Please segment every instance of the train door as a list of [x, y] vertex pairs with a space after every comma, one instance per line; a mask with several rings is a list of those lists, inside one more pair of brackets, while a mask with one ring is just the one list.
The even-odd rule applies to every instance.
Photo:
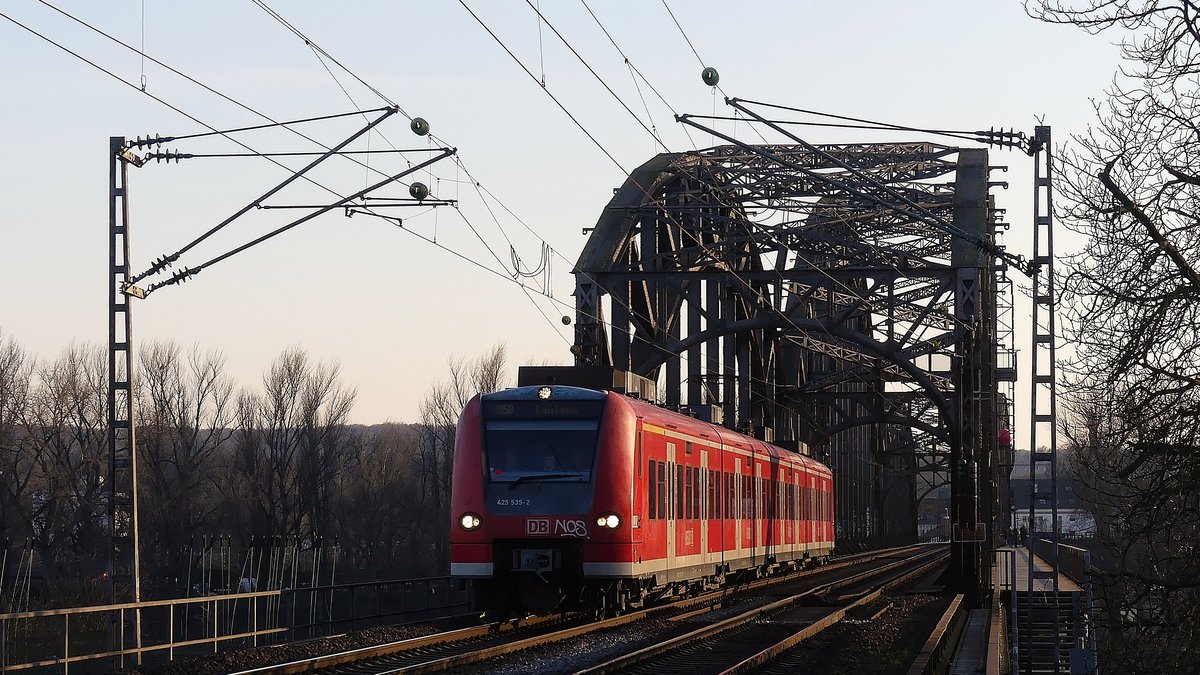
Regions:
[[644, 434], [642, 422], [639, 418], [636, 425], [635, 437], [636, 451], [635, 456], [636, 462], [633, 477], [634, 510], [631, 520], [632, 540], [635, 550], [640, 555], [645, 538], [644, 529], [650, 527], [649, 515], [651, 511], [648, 486], [656, 479], [653, 468], [647, 465], [647, 460], [644, 445]]
[[743, 514], [741, 493], [742, 467], [742, 460], [741, 456], [735, 456], [733, 462], [733, 470], [730, 476], [731, 480], [732, 497], [730, 503], [732, 513], [730, 514], [733, 534], [731, 541], [732, 548], [735, 552], [733, 556], [736, 560], [742, 558], [743, 524]]
[[664, 572], [664, 578], [669, 579], [672, 572], [671, 568], [676, 556], [676, 518], [683, 516], [677, 512], [677, 491], [682, 489], [677, 480], [676, 473], [676, 443], [667, 442], [667, 503], [666, 536], [666, 568]]
[[776, 557], [780, 540], [780, 519], [778, 497], [778, 482], [780, 470], [779, 459], [763, 447], [765, 474], [761, 480], [762, 506], [762, 523], [763, 535], [762, 544], [764, 548], [764, 561], [769, 561]]
[[700, 525], [700, 550], [702, 563], [708, 563], [711, 559], [709, 544], [710, 506], [712, 497], [711, 480], [711, 473], [708, 467], [708, 449], [700, 445], [699, 463], [701, 475], [699, 483], [699, 503], [700, 511], [697, 515]]
[[[762, 464], [756, 461], [754, 463], [754, 472], [750, 473], [751, 479], [751, 489], [754, 490], [754, 543], [752, 543], [756, 557], [763, 555], [762, 551], [758, 550], [762, 544], [762, 524], [763, 518], [767, 515], [763, 511]], [[755, 565], [762, 565], [763, 560], [755, 560]]]

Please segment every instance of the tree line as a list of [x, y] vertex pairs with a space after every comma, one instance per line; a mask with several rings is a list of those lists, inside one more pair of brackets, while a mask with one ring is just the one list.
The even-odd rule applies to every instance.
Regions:
[[[139, 352], [135, 386], [142, 597], [176, 597], [196, 560], [193, 552], [214, 541], [236, 552], [288, 542], [297, 549], [325, 548], [324, 555], [338, 557], [338, 581], [446, 574], [448, 569], [449, 490], [454, 431], [459, 412], [475, 393], [502, 388], [507, 367], [506, 349], [500, 344], [478, 358], [452, 360], [447, 381], [433, 384], [424, 396], [416, 423], [348, 424], [358, 392], [344, 381], [337, 363], [319, 361], [300, 348], [287, 348], [268, 365], [257, 388], [238, 387], [221, 352], [167, 341], [147, 343]], [[107, 524], [107, 353], [103, 347], [73, 343], [52, 359], [39, 359], [0, 332], [0, 540], [6, 545], [8, 582], [0, 588], [0, 606], [7, 606], [3, 591], [13, 591], [17, 552], [33, 553], [32, 584], [45, 605], [72, 605], [106, 601], [104, 578], [109, 547]]]

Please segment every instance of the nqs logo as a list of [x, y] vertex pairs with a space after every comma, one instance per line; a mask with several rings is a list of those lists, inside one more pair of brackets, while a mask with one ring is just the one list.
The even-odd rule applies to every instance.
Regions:
[[561, 535], [577, 537], [587, 537], [587, 523], [583, 520], [578, 520], [556, 519], [554, 523], [554, 530], [556, 535]]

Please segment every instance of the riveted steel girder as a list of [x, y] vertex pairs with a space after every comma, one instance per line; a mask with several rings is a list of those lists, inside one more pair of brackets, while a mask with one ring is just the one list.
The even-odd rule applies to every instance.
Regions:
[[[847, 498], [847, 512], [838, 514], [840, 536], [865, 539], [878, 535], [885, 455], [910, 458], [886, 460], [888, 470], [907, 477], [981, 456], [986, 437], [973, 387], [989, 378], [975, 371], [986, 367], [992, 255], [977, 242], [992, 242], [993, 212], [989, 210], [986, 152], [925, 143], [722, 146], [694, 152], [659, 154], [632, 172], [601, 214], [575, 268], [577, 315], [574, 350], [578, 365], [607, 365], [658, 381], [663, 404], [709, 404], [723, 409], [724, 425], [821, 456], [855, 484], [871, 485], [864, 505]], [[969, 235], [965, 239], [920, 216], [921, 211]]]

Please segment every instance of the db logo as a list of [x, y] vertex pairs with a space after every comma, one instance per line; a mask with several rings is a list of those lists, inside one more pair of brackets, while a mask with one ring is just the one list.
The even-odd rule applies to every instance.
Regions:
[[525, 535], [549, 535], [551, 531], [551, 526], [549, 518], [528, 518], [525, 522]]

